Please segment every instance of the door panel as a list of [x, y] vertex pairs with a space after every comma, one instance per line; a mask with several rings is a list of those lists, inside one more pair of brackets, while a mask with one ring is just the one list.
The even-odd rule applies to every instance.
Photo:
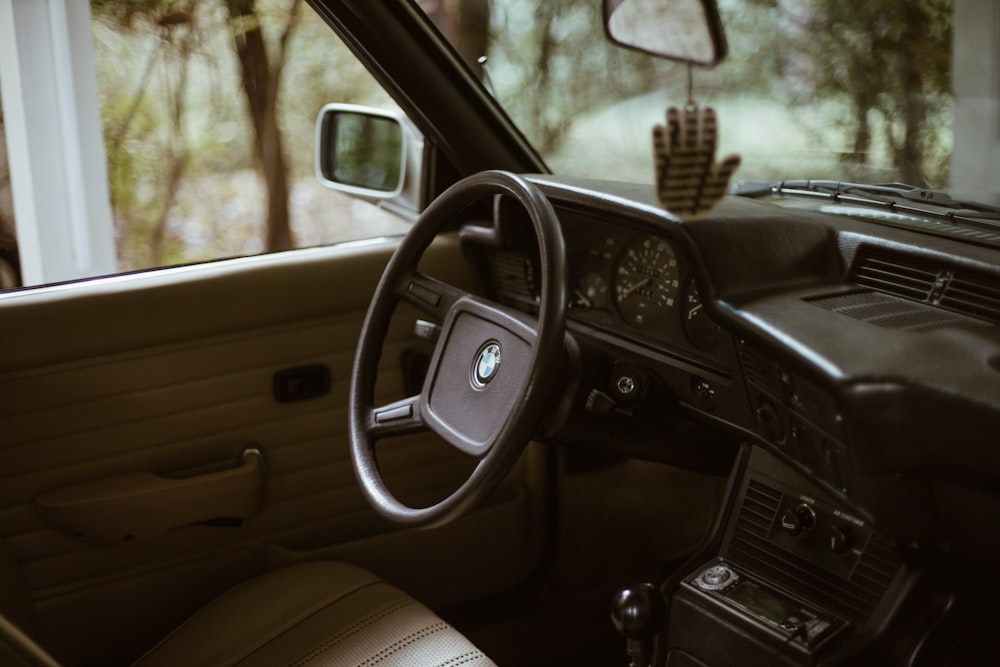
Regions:
[[[36, 637], [55, 655], [70, 664], [128, 660], [213, 595], [268, 566], [318, 557], [348, 557], [443, 605], [515, 583], [533, 568], [539, 541], [535, 464], [525, 460], [487, 510], [439, 531], [395, 532], [369, 509], [358, 490], [348, 456], [346, 403], [353, 353], [365, 308], [393, 244], [374, 243], [287, 253], [10, 294], [0, 297], [0, 535], [14, 557], [34, 604]], [[237, 527], [233, 521], [180, 527], [155, 540], [126, 534], [118, 546], [96, 544], [47, 524], [36, 509], [35, 498], [58, 489], [139, 471], [181, 478], [234, 467], [247, 446], [259, 447], [267, 463], [264, 507]], [[401, 497], [424, 503], [455, 488], [470, 464], [430, 436], [390, 440], [379, 450], [383, 466]], [[395, 320], [383, 353], [378, 388], [381, 401], [403, 396], [403, 353], [426, 345], [411, 335], [415, 312], [401, 312]], [[315, 363], [327, 365], [332, 377], [331, 393], [319, 398], [283, 404], [275, 400], [271, 383], [277, 371]], [[456, 242], [446, 238], [429, 251], [426, 271], [460, 285], [466, 280]]]

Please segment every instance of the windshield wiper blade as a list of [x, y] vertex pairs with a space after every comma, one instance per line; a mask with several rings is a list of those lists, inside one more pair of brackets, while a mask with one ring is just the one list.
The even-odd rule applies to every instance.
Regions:
[[885, 204], [891, 207], [896, 206], [895, 198], [953, 210], [956, 213], [946, 216], [961, 215], [958, 211], [975, 212], [975, 218], [1000, 219], [1000, 208], [982, 203], [954, 198], [947, 193], [900, 183], [874, 184], [867, 184], [830, 180], [787, 180], [783, 181], [743, 181], [733, 188], [732, 195], [754, 198], [772, 195], [791, 194], [806, 192], [828, 195], [835, 199], [841, 196], [862, 196], [868, 200]]

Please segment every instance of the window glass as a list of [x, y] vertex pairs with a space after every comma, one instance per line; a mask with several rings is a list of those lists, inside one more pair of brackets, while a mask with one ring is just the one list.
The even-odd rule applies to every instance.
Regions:
[[346, 102], [396, 110], [396, 105], [330, 29], [306, 3], [272, 0], [243, 3], [205, 2], [179, 4], [167, 2], [126, 3], [96, 0], [92, 4], [94, 46], [119, 267], [125, 271], [403, 233], [407, 224], [381, 208], [323, 187], [314, 176], [315, 124], [319, 109], [328, 102]]
[[[343, 102], [399, 111], [397, 106], [317, 14], [301, 0], [204, 1], [198, 2], [94, 0], [91, 4], [93, 48], [114, 229], [115, 268], [121, 272], [404, 233], [409, 224], [387, 210], [322, 186], [314, 175], [316, 116], [326, 102]], [[0, 289], [19, 286], [21, 277], [14, 207], [3, 120], [0, 112]]]
[[20, 285], [18, 266], [18, 258], [16, 244], [10, 174], [6, 148], [6, 138], [2, 110], [2, 105], [0, 105], [0, 289], [6, 289]]
[[[870, 182], [898, 181], [948, 190], [949, 166], [954, 140], [952, 116], [952, 0], [717, 0], [730, 50], [726, 60], [712, 69], [692, 68], [614, 46], [604, 37], [600, 0], [417, 0], [429, 17], [483, 80], [555, 173], [645, 182], [654, 180], [651, 127], [665, 122], [665, 108], [694, 102], [717, 109], [720, 131], [720, 154], [739, 153], [743, 161], [736, 178], [769, 180], [818, 178]], [[477, 61], [487, 55], [488, 78]]]

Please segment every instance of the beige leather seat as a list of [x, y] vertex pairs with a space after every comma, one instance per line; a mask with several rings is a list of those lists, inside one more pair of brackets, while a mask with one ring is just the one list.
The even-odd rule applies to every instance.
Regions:
[[[134, 667], [220, 667], [224, 666], [355, 667], [475, 667], [494, 664], [465, 637], [411, 597], [361, 568], [341, 563], [313, 562], [274, 571], [238, 585], [207, 605], [141, 658]], [[0, 660], [20, 656], [18, 664], [35, 666], [56, 664], [43, 655], [32, 656], [7, 635], [0, 642]]]

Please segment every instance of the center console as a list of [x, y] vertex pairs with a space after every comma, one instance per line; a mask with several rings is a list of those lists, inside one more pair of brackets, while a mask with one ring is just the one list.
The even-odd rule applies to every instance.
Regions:
[[787, 462], [761, 447], [746, 447], [732, 479], [729, 502], [709, 546], [667, 587], [669, 606], [667, 632], [658, 653], [668, 667], [729, 665], [733, 655], [740, 655], [740, 665], [783, 665], [852, 664], [851, 658], [864, 647], [870, 647], [895, 613], [912, 579], [891, 542], [874, 530], [868, 521]]

